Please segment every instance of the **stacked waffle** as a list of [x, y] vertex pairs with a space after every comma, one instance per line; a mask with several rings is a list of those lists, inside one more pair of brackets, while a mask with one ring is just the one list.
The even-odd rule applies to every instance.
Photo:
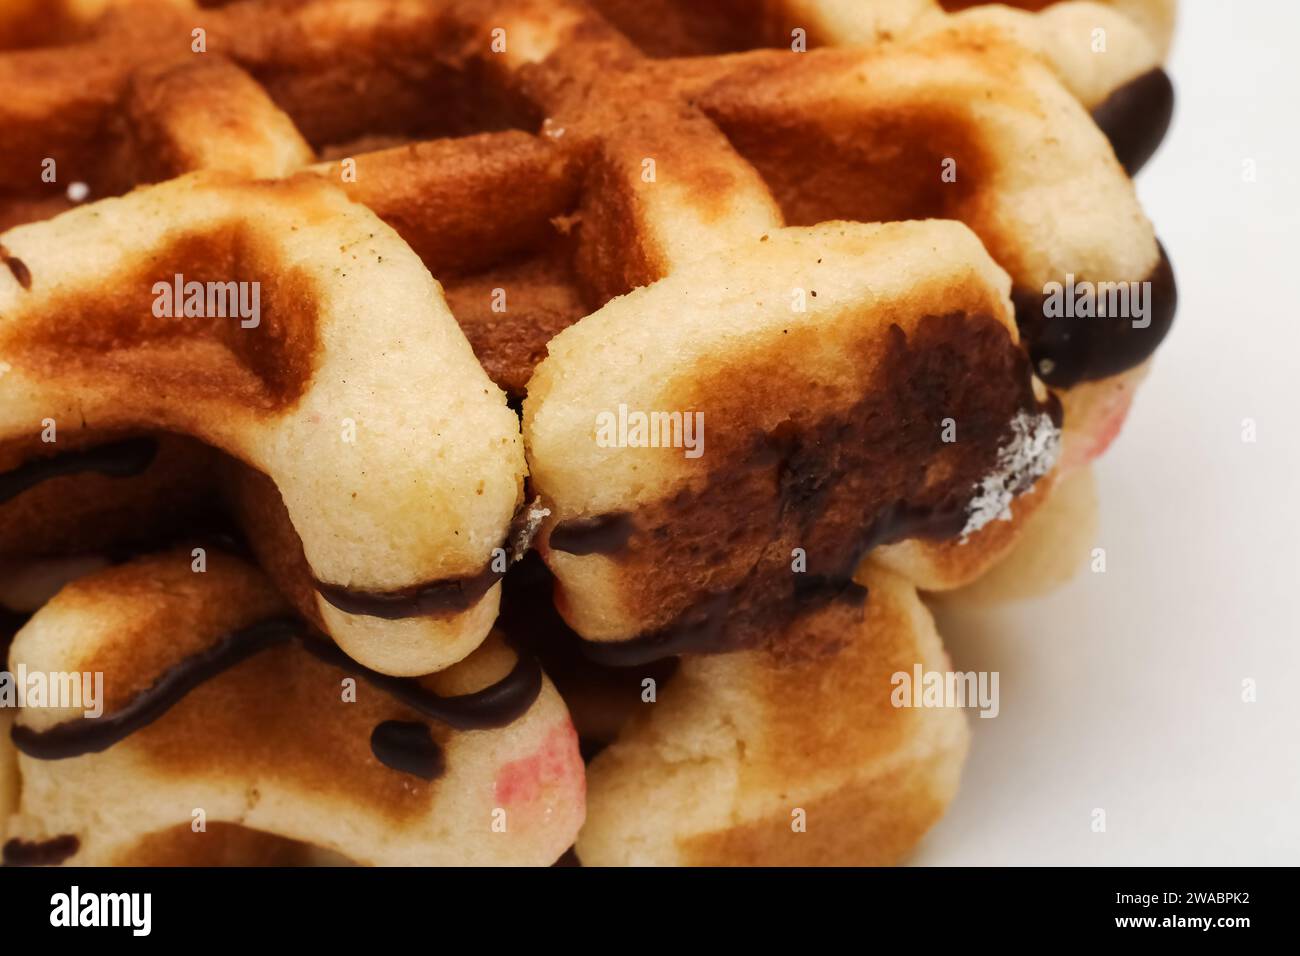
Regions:
[[[949, 666], [918, 590], [985, 599], [1033, 591], [1066, 575], [1089, 520], [1088, 463], [1110, 443], [1175, 309], [1174, 277], [1128, 178], [1160, 143], [1173, 103], [1161, 69], [1173, 11], [1159, 0], [1003, 5], [887, 1], [253, 0], [199, 9], [181, 0], [70, 1], [39, 19], [21, 2], [0, 7], [0, 129], [0, 568], [13, 674], [102, 678], [96, 718], [75, 694], [25, 701], [2, 764], [8, 862], [107, 864], [341, 859], [374, 864], [551, 864], [575, 842], [583, 863], [879, 863], [900, 860], [952, 799], [967, 743], [959, 710], [893, 707], [891, 674]], [[1075, 308], [1077, 290], [1124, 304], [1120, 314]]]

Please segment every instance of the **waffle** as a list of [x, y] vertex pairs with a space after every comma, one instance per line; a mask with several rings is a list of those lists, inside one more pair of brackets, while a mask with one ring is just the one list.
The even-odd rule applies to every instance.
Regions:
[[[839, 647], [793, 659], [763, 651], [686, 658], [655, 704], [633, 717], [613, 744], [598, 754], [587, 769], [591, 811], [576, 848], [583, 865], [806, 865], [811, 859], [826, 865], [884, 865], [898, 862], [943, 811], [955, 791], [970, 732], [956, 710], [894, 708], [889, 701], [890, 676], [920, 663], [927, 671], [949, 668], [930, 616], [907, 581], [870, 566], [858, 578], [871, 597], [850, 614], [835, 608], [803, 622], [802, 627], [833, 634]], [[797, 634], [802, 643], [824, 644], [824, 634]]]
[[[496, 612], [492, 551], [504, 544], [522, 493], [523, 459], [515, 416], [482, 370], [420, 261], [383, 222], [336, 190], [309, 178], [254, 186], [216, 174], [195, 174], [5, 233], [7, 254], [24, 264], [28, 281], [9, 276], [0, 298], [6, 361], [3, 443], [13, 450], [59, 449], [57, 422], [75, 443], [84, 432], [121, 442], [140, 429], [180, 432], [219, 449], [271, 479], [295, 532], [285, 546], [302, 550], [314, 576], [316, 598], [301, 608], [358, 659], [393, 674], [416, 675], [440, 669], [466, 656], [486, 636]], [[188, 309], [190, 284], [207, 289], [228, 282], [260, 285], [258, 317], [158, 315], [159, 289]], [[31, 457], [10, 478], [21, 501], [24, 467], [35, 481], [62, 459]], [[27, 422], [54, 421], [56, 441], [39, 442]], [[442, 442], [436, 456], [407, 436]], [[394, 319], [386, 335], [378, 317]], [[415, 618], [407, 608], [429, 609]]]
[[[453, 685], [499, 654], [500, 628], [543, 658], [585, 735], [609, 746], [591, 765], [591, 818], [577, 848], [586, 863], [892, 862], [902, 857], [952, 796], [966, 743], [958, 714], [888, 711], [886, 669], [947, 665], [915, 590], [983, 600], [1017, 592], [995, 578], [1087, 524], [1079, 493], [1088, 465], [1114, 438], [1177, 305], [1173, 272], [1129, 180], [1159, 144], [1173, 108], [1163, 70], [1173, 4], [1152, 0], [995, 6], [948, 2], [507, 0], [251, 0], [198, 10], [182, 0], [64, 2], [37, 27], [23, 3], [0, 5], [0, 85], [24, 92], [0, 103], [0, 499], [0, 568], [22, 568], [3, 601], [24, 614], [77, 574], [19, 634], [11, 660], [55, 662], [61, 603], [90, 588], [87, 646], [113, 638], [115, 615], [149, 617], [132, 592], [152, 577], [195, 576], [176, 555], [244, 553], [185, 590], [199, 608], [228, 601], [250, 617], [195, 620], [194, 648], [273, 610], [334, 647], [332, 666]], [[546, 683], [535, 709], [500, 732], [527, 749], [558, 810], [538, 832], [492, 846], [409, 817], [399, 852], [380, 800], [367, 834], [340, 834], [322, 803], [295, 815], [279, 803], [302, 782], [279, 777], [265, 817], [242, 810], [249, 777], [214, 764], [167, 776], [168, 807], [149, 806], [117, 835], [85, 833], [86, 803], [109, 777], [123, 800], [154, 771], [137, 751], [168, 729], [167, 717], [96, 755], [56, 762], [25, 754], [15, 847], [77, 836], [76, 862], [222, 860], [323, 847], [360, 862], [549, 862], [571, 842], [584, 811], [560, 731], [564, 705]], [[292, 646], [269, 650], [193, 692], [171, 711], [202, 714], [208, 696], [242, 697], [239, 681], [324, 681], [323, 664]], [[1048, 306], [1053, 283], [1146, 288], [1145, 322], [1065, 319]], [[672, 753], [752, 753], [753, 761], [704, 761], [716, 798], [644, 834], [645, 809], [680, 784]], [[821, 749], [798, 767], [769, 759], [785, 734], [821, 733], [839, 712], [862, 716], [848, 746]], [[187, 284], [259, 290], [259, 314], [184, 314]], [[845, 839], [791, 839], [784, 794], [797, 789]], [[660, 705], [630, 721], [629, 686], [679, 656]], [[446, 776], [435, 793], [477, 821], [490, 801], [479, 782]], [[255, 717], [280, 727], [294, 713], [248, 705], [248, 723], [215, 722], [216, 750], [242, 747]], [[210, 801], [221, 840], [191, 841], [176, 805]], [[491, 770], [503, 750], [487, 745], [470, 763]], [[24, 710], [19, 731], [58, 717]], [[363, 734], [353, 717], [321, 733]]]
[[64, 708], [22, 709], [12, 740], [19, 752], [21, 793], [6, 855], [13, 860], [62, 838], [71, 865], [155, 865], [180, 859], [226, 860], [254, 853], [278, 860], [290, 844], [332, 851], [353, 862], [386, 865], [549, 864], [571, 844], [583, 816], [583, 775], [576, 737], [562, 701], [531, 657], [516, 658], [497, 637], [433, 679], [393, 679], [356, 665], [296, 619], [259, 571], [237, 558], [214, 551], [205, 574], [192, 574], [188, 550], [159, 553], [86, 576], [68, 585], [28, 621], [11, 647], [10, 664], [35, 671], [103, 674], [103, 717], [89, 721]]

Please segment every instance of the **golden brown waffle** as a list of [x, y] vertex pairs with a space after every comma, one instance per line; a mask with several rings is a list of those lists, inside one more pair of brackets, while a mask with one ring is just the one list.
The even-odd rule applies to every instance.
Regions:
[[583, 816], [583, 775], [577, 740], [561, 699], [530, 657], [518, 658], [494, 638], [461, 663], [431, 678], [395, 680], [358, 667], [295, 619], [258, 571], [215, 550], [204, 574], [193, 574], [188, 550], [165, 552], [81, 578], [45, 605], [19, 633], [10, 652], [11, 670], [103, 675], [102, 718], [86, 719], [72, 707], [24, 708], [14, 733], [22, 779], [17, 816], [10, 824], [6, 860], [16, 862], [60, 840], [72, 865], [144, 864], [229, 858], [228, 840], [243, 841], [239, 856], [289, 839], [357, 862], [388, 865], [549, 864], [571, 844]]
[[[1172, 5], [1160, 2], [1021, 4], [1023, 11], [966, 4], [751, 0], [633, 4], [612, 0], [255, 0], [216, 7], [107, 1], [62, 5], [43, 32], [8, 28], [31, 18], [0, 7], [0, 87], [25, 91], [0, 100], [0, 229], [0, 331], [0, 548], [8, 561], [143, 546], [190, 526], [218, 499], [293, 608], [360, 663], [392, 675], [453, 674], [492, 630], [503, 572], [532, 534], [556, 579], [556, 606], [597, 657], [643, 662], [668, 654], [744, 649], [734, 660], [830, 662], [829, 632], [880, 612], [873, 640], [909, 648], [916, 635], [882, 610], [908, 587], [882, 571], [878, 609], [853, 575], [866, 556], [926, 590], [969, 585], [1007, 555], [1060, 476], [1098, 455], [1119, 429], [1145, 362], [1170, 326], [1176, 297], [1172, 274], [1127, 176], [1149, 156], [1168, 123], [1172, 92], [1161, 70]], [[204, 316], [162, 321], [149, 310], [155, 283], [182, 274], [194, 281], [260, 283], [263, 313], [256, 327]], [[1148, 324], [1049, 318], [1045, 290], [1069, 276], [1095, 283], [1149, 283]], [[603, 443], [596, 422], [629, 409], [706, 422], [703, 451]], [[725, 843], [734, 861], [817, 860], [819, 843], [779, 851], [739, 836]], [[869, 767], [842, 765], [855, 799], [878, 801]], [[933, 816], [919, 814], [901, 842], [862, 859], [894, 859]], [[961, 748], [949, 748], [933, 772], [949, 781]], [[898, 805], [879, 797], [885, 827]]]

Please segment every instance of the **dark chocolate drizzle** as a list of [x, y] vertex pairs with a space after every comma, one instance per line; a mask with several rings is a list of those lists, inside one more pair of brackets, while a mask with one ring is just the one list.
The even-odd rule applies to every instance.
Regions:
[[557, 523], [551, 531], [548, 545], [551, 549], [581, 556], [597, 554], [606, 555], [615, 553], [626, 547], [634, 529], [633, 521], [629, 514], [621, 512], [593, 516], [572, 518]]
[[390, 720], [375, 726], [371, 736], [371, 749], [377, 760], [392, 769], [429, 781], [439, 778], [446, 770], [444, 753], [432, 738], [428, 725], [420, 722]]
[[[834, 603], [863, 606], [868, 598], [868, 590], [851, 578], [862, 556], [878, 546], [912, 538], [947, 540], [960, 534], [967, 519], [966, 499], [955, 497], [938, 507], [930, 509], [911, 507], [901, 502], [884, 512], [865, 528], [852, 551], [853, 557], [838, 573], [821, 575], [802, 575], [797, 578], [794, 597], [799, 613], [807, 613]], [[580, 638], [582, 653], [590, 660], [604, 666], [621, 668], [643, 665], [688, 653], [711, 653], [719, 651], [732, 600], [733, 591], [721, 591], [701, 599], [663, 628], [624, 640], [600, 641]], [[1059, 403], [1053, 410], [1059, 416]]]
[[27, 490], [47, 480], [68, 475], [92, 472], [114, 477], [127, 477], [139, 474], [149, 467], [157, 453], [157, 442], [154, 438], [143, 437], [122, 440], [89, 448], [64, 452], [50, 457], [32, 460], [11, 471], [0, 475], [0, 504], [7, 502]]
[[[331, 605], [349, 614], [378, 617], [391, 620], [420, 616], [446, 617], [461, 613], [475, 606], [488, 591], [504, 577], [506, 571], [497, 569], [498, 555], [494, 555], [482, 571], [466, 577], [441, 579], [407, 587], [383, 591], [372, 591], [314, 581], [316, 589]], [[516, 510], [502, 548], [506, 553], [506, 566], [521, 560], [532, 544], [532, 536], [528, 531], [531, 511], [537, 503], [525, 500]]]
[[[603, 666], [621, 668], [645, 665], [688, 653], [716, 653], [721, 649], [732, 598], [732, 591], [722, 591], [706, 597], [689, 608], [670, 624], [661, 629], [624, 640], [608, 641], [581, 640], [582, 652], [590, 660]], [[801, 584], [795, 594], [800, 612], [807, 613], [837, 601], [856, 606], [864, 605], [869, 594], [865, 587], [852, 580], [844, 581], [831, 578], [817, 578], [807, 584]]]
[[491, 560], [482, 571], [468, 577], [442, 579], [386, 591], [372, 591], [314, 581], [315, 588], [328, 603], [346, 613], [392, 620], [421, 616], [443, 617], [455, 615], [471, 608], [504, 576], [504, 572], [495, 569]]
[[30, 290], [32, 283], [32, 278], [30, 270], [22, 260], [11, 255], [7, 248], [0, 244], [0, 259], [8, 268], [24, 290]]
[[8, 840], [3, 846], [3, 865], [8, 866], [50, 866], [60, 864], [75, 854], [80, 847], [80, 841], [75, 835], [65, 834], [43, 841], [25, 841], [17, 838]]
[[512, 671], [500, 680], [478, 691], [458, 696], [444, 697], [427, 690], [415, 679], [380, 674], [354, 661], [328, 640], [303, 640], [304, 648], [319, 659], [358, 676], [424, 716], [459, 730], [491, 729], [506, 726], [525, 713], [537, 698], [542, 688], [542, 671], [536, 657], [520, 652]]
[[103, 751], [156, 720], [198, 686], [261, 651], [297, 638], [305, 650], [324, 662], [362, 678], [420, 714], [462, 731], [506, 726], [529, 709], [542, 688], [542, 670], [535, 658], [521, 653], [509, 675], [475, 693], [444, 698], [422, 687], [416, 679], [386, 676], [358, 664], [327, 640], [305, 634], [306, 626], [294, 617], [268, 619], [227, 634], [208, 648], [178, 663], [116, 713], [94, 719], [74, 719], [41, 731], [15, 724], [10, 733], [16, 747], [29, 757], [48, 760], [66, 759]]
[[1176, 281], [1163, 245], [1158, 243], [1159, 259], [1151, 274], [1144, 280], [1150, 283], [1149, 324], [1144, 328], [1135, 328], [1128, 317], [1046, 317], [1044, 313], [1048, 295], [1042, 292], [1013, 289], [1012, 296], [1018, 325], [1039, 377], [1052, 387], [1067, 388], [1082, 382], [1106, 378], [1137, 366], [1153, 354], [1172, 327], [1178, 300]]
[[1092, 111], [1093, 119], [1110, 141], [1117, 157], [1128, 174], [1133, 177], [1153, 155], [1165, 137], [1172, 119], [1175, 97], [1173, 85], [1165, 71], [1157, 67], [1120, 86]]
[[19, 751], [33, 758], [48, 760], [66, 759], [104, 751], [139, 729], [155, 721], [198, 686], [257, 653], [293, 638], [303, 627], [296, 619], [278, 618], [261, 622], [225, 635], [209, 647], [182, 661], [166, 672], [149, 688], [138, 694], [117, 712], [94, 719], [73, 719], [40, 731], [21, 725], [12, 727], [11, 736]]

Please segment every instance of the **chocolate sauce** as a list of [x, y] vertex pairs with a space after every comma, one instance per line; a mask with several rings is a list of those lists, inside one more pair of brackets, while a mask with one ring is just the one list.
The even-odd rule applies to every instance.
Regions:
[[1119, 87], [1092, 111], [1093, 119], [1110, 141], [1118, 159], [1130, 176], [1134, 176], [1151, 157], [1164, 139], [1172, 119], [1175, 97], [1173, 85], [1163, 69], [1154, 68]]
[[542, 671], [535, 658], [521, 654], [507, 677], [477, 692], [446, 698], [425, 689], [416, 679], [386, 676], [357, 663], [326, 639], [305, 635], [306, 626], [296, 618], [269, 619], [227, 634], [208, 648], [180, 662], [114, 714], [92, 719], [73, 719], [40, 732], [19, 724], [10, 731], [15, 745], [25, 755], [44, 760], [68, 759], [105, 750], [134, 732], [155, 721], [198, 686], [261, 651], [297, 638], [305, 650], [324, 662], [361, 677], [421, 714], [460, 730], [495, 728], [507, 725], [529, 709], [542, 688]]
[[1012, 296], [1018, 325], [1039, 377], [1052, 387], [1067, 388], [1082, 382], [1105, 378], [1138, 366], [1153, 353], [1171, 329], [1177, 306], [1177, 287], [1172, 268], [1163, 246], [1158, 243], [1159, 260], [1145, 281], [1150, 283], [1148, 325], [1136, 329], [1131, 318], [1118, 316], [1092, 317], [1045, 316], [1048, 293], [1013, 289]]
[[12, 256], [4, 246], [0, 244], [0, 259], [8, 268], [24, 290], [30, 290], [32, 283], [31, 271], [22, 260]]
[[531, 655], [520, 653], [511, 672], [492, 685], [472, 693], [445, 698], [427, 690], [415, 679], [394, 677], [378, 673], [354, 661], [330, 641], [322, 640], [303, 640], [304, 649], [322, 661], [363, 678], [369, 683], [421, 714], [458, 730], [492, 729], [508, 725], [527, 711], [540, 694], [543, 674], [538, 661]]
[[444, 754], [432, 737], [428, 725], [418, 722], [396, 721], [385, 721], [374, 728], [371, 737], [371, 750], [380, 762], [394, 770], [431, 781], [441, 776], [446, 770]]
[[[851, 578], [864, 555], [879, 546], [914, 538], [942, 541], [958, 537], [967, 522], [967, 498], [955, 495], [934, 507], [926, 508], [899, 502], [884, 510], [864, 528], [849, 553], [849, 560], [829, 574], [796, 574], [792, 601], [797, 613], [809, 613], [835, 602], [859, 607], [867, 602], [868, 590]], [[735, 589], [715, 593], [699, 601], [664, 628], [625, 640], [611, 641], [581, 640], [583, 654], [591, 660], [608, 667], [638, 666], [686, 653], [710, 653], [720, 651]], [[1048, 405], [1059, 428], [1061, 416], [1060, 402], [1055, 400]], [[793, 487], [807, 489], [807, 482], [795, 481]]]
[[491, 562], [484, 570], [468, 577], [443, 579], [387, 591], [372, 591], [314, 581], [315, 588], [328, 603], [346, 613], [393, 620], [421, 616], [443, 617], [455, 615], [471, 608], [502, 578], [504, 572], [496, 570]]
[[[688, 653], [716, 653], [725, 649], [724, 635], [732, 602], [733, 591], [723, 591], [710, 596], [696, 603], [666, 627], [625, 640], [611, 641], [582, 640], [582, 651], [587, 658], [604, 666], [621, 668], [645, 665]], [[800, 585], [796, 590], [797, 613], [807, 613], [835, 602], [842, 602], [851, 606], [861, 606], [867, 599], [867, 589], [856, 582], [822, 578], [809, 585]]]
[[573, 518], [557, 523], [551, 532], [548, 545], [550, 549], [581, 556], [597, 554], [608, 555], [615, 553], [626, 547], [634, 528], [631, 516], [626, 513], [611, 513], [597, 516]]
[[666, 627], [625, 640], [605, 641], [583, 640], [583, 654], [594, 662], [611, 667], [629, 667], [644, 664], [685, 653], [703, 653], [719, 650], [732, 598], [732, 591], [716, 593], [696, 602]]
[[66, 759], [103, 751], [156, 720], [198, 686], [259, 652], [294, 638], [303, 626], [298, 621], [288, 618], [278, 618], [257, 623], [226, 635], [209, 647], [182, 661], [166, 672], [149, 688], [138, 694], [117, 712], [92, 719], [73, 719], [40, 731], [21, 725], [12, 727], [11, 736], [19, 751], [33, 758], [48, 760]]
[[[478, 603], [486, 593], [504, 577], [504, 570], [498, 570], [499, 555], [494, 554], [485, 568], [476, 574], [460, 578], [449, 578], [389, 591], [371, 591], [314, 581], [316, 589], [327, 602], [346, 613], [384, 618], [390, 620], [421, 616], [445, 617], [466, 611]], [[528, 501], [527, 496], [514, 513], [503, 546], [507, 566], [521, 560], [531, 547], [534, 532], [533, 511], [539, 499]]]
[[[805, 630], [810, 642], [861, 617], [864, 593], [851, 579], [863, 556], [875, 546], [915, 537], [946, 541], [960, 536], [971, 520], [971, 503], [983, 480], [998, 469], [1000, 456], [1018, 423], [1061, 412], [1036, 398], [1028, 355], [994, 316], [955, 312], [925, 316], [909, 331], [892, 324], [871, 351], [879, 384], [848, 407], [795, 409], [772, 426], [749, 435], [734, 433], [704, 479], [611, 524], [634, 526], [623, 547], [609, 556], [620, 565], [618, 587], [629, 616], [648, 630], [583, 644], [583, 655], [605, 665], [634, 666], [673, 655], [778, 647]], [[960, 422], [962, 441], [945, 442], [940, 424], [949, 416]], [[748, 416], [742, 402], [722, 402], [728, 416], [742, 426]]]
[[50, 457], [32, 460], [11, 471], [0, 475], [0, 504], [7, 502], [30, 488], [50, 479], [79, 473], [92, 472], [114, 477], [127, 477], [139, 474], [149, 467], [157, 453], [157, 442], [154, 438], [143, 437], [123, 440], [89, 448], [64, 452]]
[[8, 866], [37, 866], [58, 865], [75, 854], [81, 845], [76, 835], [66, 834], [43, 841], [26, 841], [19, 839], [11, 839], [3, 845], [3, 865]]

